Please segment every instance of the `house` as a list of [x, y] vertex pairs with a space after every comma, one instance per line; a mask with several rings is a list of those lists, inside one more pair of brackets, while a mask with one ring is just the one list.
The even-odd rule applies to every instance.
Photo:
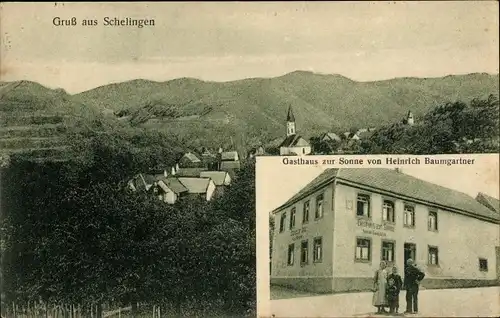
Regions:
[[140, 173], [136, 175], [133, 178], [127, 182], [128, 186], [132, 191], [149, 191], [149, 189], [153, 186], [156, 181], [156, 180], [155, 176], [148, 174], [144, 174]]
[[225, 188], [231, 184], [232, 180], [232, 179], [229, 173], [225, 171], [204, 171], [200, 173], [200, 177], [203, 178], [208, 178], [212, 179], [216, 187], [214, 197], [215, 195], [219, 196], [223, 194], [225, 190]]
[[331, 141], [337, 142], [341, 142], [342, 139], [336, 134], [331, 132], [329, 133], [325, 133], [321, 138], [322, 141], [329, 142], [333, 142]]
[[491, 210], [495, 212], [500, 214], [500, 200], [481, 192], [480, 191], [476, 197], [476, 200]]
[[311, 153], [311, 147], [308, 141], [307, 141], [299, 135], [296, 134], [296, 129], [295, 118], [291, 106], [289, 106], [287, 116], [286, 133], [286, 137], [283, 141], [279, 146], [281, 156], [292, 155], [307, 155]]
[[383, 260], [391, 266], [397, 265], [403, 275], [406, 262], [411, 257], [425, 271], [426, 277], [421, 284], [425, 289], [435, 288], [497, 286], [500, 257], [498, 222], [500, 215], [467, 194], [428, 182], [392, 169], [372, 168], [327, 169], [296, 194], [272, 212], [276, 226], [273, 238], [271, 284], [285, 286], [315, 292], [342, 292], [371, 290], [373, 283], [373, 274]]
[[239, 159], [238, 152], [234, 151], [227, 151], [221, 153], [221, 161], [239, 161]]
[[173, 204], [178, 201], [181, 196], [188, 193], [188, 189], [181, 183], [180, 183], [178, 179], [173, 177], [165, 177], [157, 181], [157, 187], [155, 188], [155, 192], [160, 200], [166, 203]]
[[178, 170], [177, 170], [175, 175], [178, 177], [199, 177], [201, 172], [206, 171], [207, 171], [207, 168], [201, 167], [203, 168], [181, 168]]
[[212, 179], [208, 178], [192, 177], [179, 177], [178, 180], [187, 190], [187, 193], [192, 194], [203, 195], [207, 202], [212, 199], [216, 186]]
[[198, 167], [202, 165], [202, 161], [193, 153], [191, 152], [187, 152], [179, 159], [178, 163], [179, 167], [187, 168], [190, 167]]
[[234, 178], [237, 172], [241, 168], [240, 161], [223, 161], [220, 163], [220, 167], [219, 169], [220, 171], [224, 171], [230, 174], [231, 178]]
[[410, 111], [408, 111], [407, 115], [403, 122], [408, 125], [410, 126], [414, 125], [414, 116], [412, 112]]

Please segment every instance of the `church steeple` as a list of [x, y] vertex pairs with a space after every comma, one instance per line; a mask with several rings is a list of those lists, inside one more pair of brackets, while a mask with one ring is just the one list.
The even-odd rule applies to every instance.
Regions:
[[291, 106], [290, 105], [288, 110], [287, 117], [287, 137], [296, 134], [295, 120]]

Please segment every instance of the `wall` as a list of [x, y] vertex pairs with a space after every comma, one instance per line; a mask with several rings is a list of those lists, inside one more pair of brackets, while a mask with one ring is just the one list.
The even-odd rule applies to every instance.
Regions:
[[[274, 214], [275, 226], [275, 231], [273, 237], [273, 245], [271, 271], [271, 283], [309, 291], [322, 292], [331, 291], [332, 273], [333, 219], [332, 209], [333, 203], [333, 186], [329, 185], [315, 192], [291, 206]], [[323, 252], [322, 261], [317, 263], [313, 263], [313, 246], [314, 238], [322, 236], [322, 246]], [[323, 217], [319, 219], [315, 220], [316, 197], [322, 193], [324, 194], [323, 207]], [[301, 265], [300, 261], [301, 251], [301, 242], [308, 239], [308, 264]], [[293, 243], [295, 244], [294, 266], [287, 266], [288, 250], [288, 246]], [[310, 201], [309, 223], [302, 224], [304, 202]], [[296, 216], [295, 229], [289, 230], [290, 213], [292, 207], [296, 207]], [[285, 230], [281, 233], [279, 232], [281, 215], [284, 211], [288, 214], [285, 220]]]
[[[335, 275], [334, 288], [339, 291], [346, 290], [363, 290], [372, 286], [374, 273], [378, 267], [381, 259], [381, 245], [383, 239], [395, 240], [395, 264], [400, 270], [402, 277], [404, 265], [404, 243], [416, 243], [416, 261], [426, 274], [426, 278], [423, 283], [424, 287], [434, 288], [445, 287], [450, 284], [456, 285], [461, 280], [470, 280], [482, 282], [489, 284], [488, 280], [497, 279], [495, 247], [499, 245], [498, 224], [490, 223], [444, 210], [437, 210], [438, 216], [438, 232], [428, 231], [428, 207], [421, 204], [415, 204], [415, 228], [411, 229], [403, 226], [403, 213], [405, 201], [400, 199], [371, 192], [364, 191], [345, 185], [337, 184], [335, 206], [334, 271]], [[370, 193], [371, 199], [371, 222], [383, 225], [382, 216], [382, 206], [384, 198], [391, 199], [395, 204], [395, 219], [394, 230], [376, 229], [377, 234], [365, 232], [374, 230], [358, 225], [356, 210], [357, 193]], [[355, 260], [356, 236], [372, 238], [372, 256], [370, 262], [363, 263]], [[438, 246], [439, 251], [439, 266], [428, 265], [428, 245]], [[488, 272], [479, 271], [479, 257], [488, 258]]]
[[207, 189], [206, 194], [206, 200], [209, 201], [211, 200], [215, 191], [216, 187], [214, 181], [210, 179]]

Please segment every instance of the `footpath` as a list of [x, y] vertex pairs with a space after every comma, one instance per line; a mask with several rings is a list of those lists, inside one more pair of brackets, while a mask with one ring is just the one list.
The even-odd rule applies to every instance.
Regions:
[[[419, 290], [419, 314], [403, 315], [406, 306], [405, 291], [400, 293], [400, 317], [500, 317], [500, 287], [487, 287], [483, 288], [447, 289], [439, 289]], [[368, 292], [310, 296], [290, 293], [287, 295], [295, 298], [285, 298], [283, 290], [277, 292], [282, 295], [282, 299], [271, 300], [270, 307], [273, 317], [299, 317], [303, 318], [308, 317], [392, 317], [388, 314], [375, 314], [376, 308], [371, 305], [372, 293]], [[271, 295], [277, 295], [276, 291], [271, 291]]]

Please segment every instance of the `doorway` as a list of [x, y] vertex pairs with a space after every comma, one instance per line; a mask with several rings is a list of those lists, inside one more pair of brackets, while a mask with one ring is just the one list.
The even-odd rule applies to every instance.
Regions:
[[406, 273], [407, 264], [407, 260], [411, 258], [412, 259], [415, 261], [416, 259], [416, 245], [413, 243], [404, 243], [404, 273]]

